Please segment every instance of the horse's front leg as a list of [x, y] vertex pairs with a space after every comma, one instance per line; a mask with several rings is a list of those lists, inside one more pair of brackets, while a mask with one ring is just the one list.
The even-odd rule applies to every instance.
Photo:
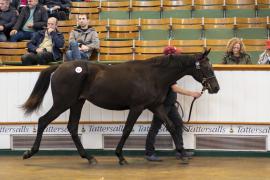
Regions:
[[180, 135], [179, 137], [179, 132], [177, 132], [178, 129], [170, 119], [169, 119], [166, 111], [164, 105], [160, 105], [154, 109], [150, 109], [158, 118], [162, 120], [166, 128], [170, 133], [174, 141], [175, 147], [176, 145], [176, 149], [181, 155], [182, 153], [182, 157], [181, 159], [183, 164], [187, 164], [188, 162], [188, 158], [183, 155], [185, 152], [183, 145], [182, 137]]
[[122, 165], [127, 164], [127, 162], [123, 156], [122, 151], [124, 145], [126, 140], [127, 139], [129, 135], [132, 130], [135, 123], [142, 112], [144, 108], [138, 107], [135, 108], [131, 108], [128, 115], [127, 120], [125, 124], [125, 126], [123, 130], [122, 136], [119, 142], [115, 152], [119, 160], [119, 164]]

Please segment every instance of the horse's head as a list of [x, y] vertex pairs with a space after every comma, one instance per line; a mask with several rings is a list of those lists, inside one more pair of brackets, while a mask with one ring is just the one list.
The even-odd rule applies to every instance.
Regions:
[[195, 60], [194, 69], [192, 75], [196, 80], [202, 83], [204, 89], [207, 89], [209, 93], [216, 93], [218, 92], [220, 88], [217, 80], [213, 70], [212, 65], [209, 60], [207, 56], [209, 53], [211, 49], [207, 50], [204, 51], [206, 52], [195, 55]]

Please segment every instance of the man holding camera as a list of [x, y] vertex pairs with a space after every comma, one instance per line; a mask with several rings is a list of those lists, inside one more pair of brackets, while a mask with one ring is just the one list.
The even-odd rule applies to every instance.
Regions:
[[86, 14], [79, 14], [78, 17], [78, 27], [70, 32], [69, 43], [69, 49], [66, 53], [66, 58], [68, 61], [75, 60], [89, 60], [90, 57], [93, 51], [99, 49], [99, 42], [98, 35], [94, 28], [93, 29], [90, 25], [89, 27], [89, 22], [88, 15]]
[[63, 48], [64, 44], [64, 38], [63, 34], [57, 31], [57, 19], [54, 17], [52, 17], [48, 19], [47, 26], [44, 30], [38, 31], [27, 45], [28, 49], [28, 53], [22, 56], [22, 64], [25, 65], [38, 65], [36, 64], [44, 65], [50, 63], [48, 62], [56, 61], [60, 59], [61, 59], [62, 55], [60, 48]]

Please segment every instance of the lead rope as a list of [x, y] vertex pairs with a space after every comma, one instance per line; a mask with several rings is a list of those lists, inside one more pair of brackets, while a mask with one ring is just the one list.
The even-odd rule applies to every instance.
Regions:
[[[189, 114], [188, 121], [185, 123], [189, 123], [190, 120], [193, 107], [193, 105], [194, 103], [197, 98], [195, 97], [194, 97], [191, 103]], [[188, 128], [184, 125], [183, 126], [184, 131], [189, 132]], [[201, 93], [202, 95], [205, 89], [206, 91], [206, 89], [204, 86], [201, 91]], [[181, 108], [182, 110], [182, 107]]]
[[[189, 115], [187, 123], [189, 123], [190, 120], [193, 107], [193, 105], [195, 101], [195, 100], [198, 98], [194, 97], [192, 102], [191, 105], [189, 113]], [[205, 89], [204, 86], [201, 91], [201, 93], [202, 95]]]

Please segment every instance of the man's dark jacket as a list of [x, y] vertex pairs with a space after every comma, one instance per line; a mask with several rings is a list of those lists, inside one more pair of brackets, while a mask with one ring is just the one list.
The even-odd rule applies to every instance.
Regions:
[[[64, 38], [63, 34], [57, 31], [54, 31], [50, 33], [50, 36], [52, 36], [52, 41], [53, 45], [52, 52], [54, 59], [55, 60], [61, 59], [62, 55], [60, 48], [63, 48], [64, 46]], [[36, 53], [36, 50], [42, 42], [45, 36], [45, 30], [41, 30], [41, 31], [36, 32], [32, 39], [28, 43], [27, 45], [28, 49], [29, 52]]]
[[[33, 29], [36, 31], [44, 29], [43, 28], [44, 26], [45, 28], [47, 24], [48, 16], [47, 12], [44, 7], [38, 4], [37, 3], [33, 16]], [[21, 12], [13, 29], [17, 30], [17, 31], [22, 29], [23, 27], [30, 15], [30, 8], [27, 6], [23, 8]]]
[[8, 7], [10, 8], [6, 11], [0, 11], [0, 25], [3, 25], [4, 27], [4, 32], [7, 32], [11, 30], [15, 24], [17, 19], [17, 14], [16, 10], [12, 7]]
[[69, 0], [39, 0], [39, 3], [43, 5], [47, 5], [49, 7], [58, 5], [59, 7], [60, 5], [60, 9], [65, 10], [69, 8], [70, 8], [71, 4], [71, 1]]

